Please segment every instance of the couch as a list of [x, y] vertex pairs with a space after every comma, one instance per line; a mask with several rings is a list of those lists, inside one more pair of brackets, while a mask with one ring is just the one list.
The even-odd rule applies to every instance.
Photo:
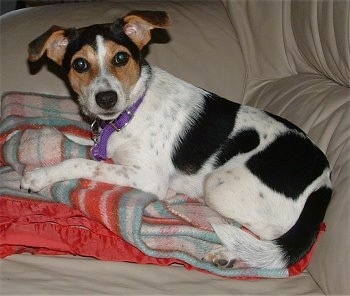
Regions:
[[350, 215], [350, 1], [344, 0], [324, 1], [320, 0], [250, 1], [241, 0], [153, 2], [145, 0], [128, 2], [116, 1], [103, 1], [40, 6], [16, 11], [1, 16], [1, 81], [0, 90], [2, 94], [13, 91], [69, 96], [69, 91], [54, 67], [43, 65], [34, 71], [28, 66], [26, 48], [28, 43], [53, 24], [79, 27], [95, 23], [111, 22], [132, 9], [165, 10], [172, 16], [173, 24], [166, 32], [162, 32], [147, 48], [145, 53], [148, 61], [183, 79], [234, 101], [260, 108], [286, 118], [301, 127], [328, 157], [332, 169], [333, 195], [325, 217], [326, 230], [319, 242], [308, 268], [299, 275], [284, 279], [252, 279], [248, 280], [228, 279], [196, 271], [188, 271], [178, 265], [165, 267], [121, 262], [111, 262], [76, 256], [50, 256], [23, 254], [10, 255], [0, 261], [1, 295], [20, 294], [50, 295], [93, 294], [138, 295], [153, 294], [179, 295], [286, 294], [297, 295], [350, 294], [350, 237], [349, 233]]

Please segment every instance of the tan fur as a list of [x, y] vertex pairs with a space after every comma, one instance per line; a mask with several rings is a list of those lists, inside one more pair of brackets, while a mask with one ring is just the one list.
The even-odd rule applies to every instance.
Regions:
[[98, 74], [100, 70], [99, 70], [96, 53], [91, 46], [86, 45], [73, 56], [71, 62], [78, 58], [83, 58], [87, 60], [90, 64], [90, 68], [88, 72], [80, 73], [76, 72], [72, 66], [68, 74], [68, 77], [72, 87], [75, 92], [81, 95], [84, 91], [84, 89], [88, 87]]
[[[129, 92], [131, 88], [135, 85], [139, 77], [140, 73], [140, 68], [137, 62], [132, 58], [131, 54], [128, 49], [111, 41], [107, 40], [105, 43], [107, 50], [106, 60], [106, 64], [109, 65], [108, 72], [118, 79], [126, 92]], [[124, 66], [118, 67], [111, 63], [118, 52], [125, 52], [129, 55], [129, 59], [128, 63]]]
[[150, 31], [155, 28], [165, 28], [169, 26], [171, 22], [169, 16], [164, 12], [158, 12], [156, 13], [148, 11], [132, 11], [126, 16], [122, 19], [126, 22], [125, 28], [124, 26], [124, 31], [135, 44], [141, 49], [150, 41], [151, 35]]
[[[162, 11], [132, 11], [123, 18], [126, 24], [124, 28], [124, 31], [135, 44], [141, 49], [150, 41], [151, 36], [150, 31], [155, 28], [165, 28], [170, 25], [171, 21], [167, 13]], [[53, 25], [50, 29], [30, 43], [28, 49], [28, 57], [29, 61], [34, 62], [38, 60], [46, 53], [47, 57], [54, 61], [59, 65], [62, 65], [63, 59], [69, 40], [66, 35], [66, 29], [59, 26]]]
[[53, 26], [41, 36], [30, 43], [28, 51], [29, 55], [29, 60], [34, 62], [40, 59], [42, 55], [46, 52], [48, 58], [49, 58], [58, 64], [62, 65], [63, 58], [68, 44], [68, 40], [65, 36], [65, 30], [58, 26]]
[[[138, 79], [140, 74], [140, 69], [136, 61], [132, 57], [128, 49], [111, 41], [108, 40], [104, 42], [107, 49], [107, 53], [104, 61], [106, 66], [108, 74], [113, 76], [120, 82], [125, 92], [129, 92], [132, 87], [134, 86]], [[73, 89], [77, 94], [82, 95], [86, 89], [99, 74], [102, 71], [99, 67], [97, 54], [91, 46], [86, 45], [72, 57], [72, 62], [78, 58], [84, 58], [89, 62], [90, 68], [87, 72], [77, 73], [72, 66], [69, 72], [68, 77]], [[126, 52], [129, 56], [129, 62], [124, 66], [119, 67], [114, 65], [113, 62], [115, 55], [119, 52]]]

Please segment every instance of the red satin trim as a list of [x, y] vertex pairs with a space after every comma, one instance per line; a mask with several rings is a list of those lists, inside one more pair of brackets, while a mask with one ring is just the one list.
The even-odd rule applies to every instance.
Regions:
[[101, 224], [86, 217], [79, 211], [62, 204], [20, 199], [9, 197], [1, 197], [0, 202], [0, 259], [12, 254], [27, 252], [34, 254], [57, 255], [70, 254], [91, 257], [103, 260], [131, 262], [137, 263], [161, 265], [166, 266], [175, 263], [182, 264], [188, 269], [193, 269], [191, 266], [176, 259], [166, 259], [150, 257], [144, 254], [136, 248], [126, 242]]
[[[109, 230], [100, 223], [86, 217], [78, 210], [62, 204], [16, 198], [11, 196], [1, 196], [0, 201], [0, 259], [13, 254], [17, 254], [28, 252], [32, 254], [55, 255], [61, 255], [70, 254], [91, 257], [102, 260], [113, 261], [118, 261], [167, 266], [175, 263], [183, 265], [188, 270], [196, 269], [208, 273], [208, 272], [195, 268], [189, 264], [176, 259], [168, 258], [155, 258], [146, 255], [114, 233]], [[291, 277], [299, 274], [305, 270], [309, 263], [313, 254], [318, 241], [325, 230], [325, 224], [322, 222], [317, 240], [308, 254], [296, 264], [289, 268], [289, 273]], [[252, 277], [239, 277], [239, 279], [252, 279]]]
[[310, 251], [298, 262], [292, 266], [288, 268], [290, 277], [291, 276], [294, 276], [299, 274], [303, 272], [306, 269], [310, 262], [313, 254], [318, 243], [318, 242], [323, 234], [326, 230], [326, 225], [325, 223], [321, 223], [319, 232], [316, 240]]

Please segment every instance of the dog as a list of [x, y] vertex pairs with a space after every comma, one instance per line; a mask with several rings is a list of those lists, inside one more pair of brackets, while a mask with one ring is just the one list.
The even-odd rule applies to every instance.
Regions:
[[[151, 39], [151, 29], [166, 29], [170, 24], [168, 13], [161, 11], [133, 11], [111, 24], [98, 24], [78, 29], [53, 26], [29, 44], [29, 61], [34, 62], [45, 56], [63, 68], [83, 113], [93, 120], [92, 130], [96, 140], [91, 152], [94, 159], [71, 159], [50, 167], [41, 168], [24, 174], [21, 183], [21, 188], [36, 192], [53, 183], [64, 180], [82, 178], [136, 188], [154, 194], [160, 199], [165, 199], [169, 188], [192, 197], [202, 198], [208, 206], [223, 216], [238, 222], [255, 235], [250, 234], [230, 224], [213, 224], [213, 228], [224, 245], [203, 258], [222, 268], [232, 268], [242, 261], [249, 266], [259, 268], [282, 268], [292, 266], [308, 253], [316, 239], [332, 193], [329, 164], [325, 156], [314, 144], [301, 129], [286, 120], [267, 112], [233, 102], [183, 81], [156, 67], [149, 65], [141, 55], [141, 51]], [[98, 161], [107, 158], [113, 159], [113, 163]]]

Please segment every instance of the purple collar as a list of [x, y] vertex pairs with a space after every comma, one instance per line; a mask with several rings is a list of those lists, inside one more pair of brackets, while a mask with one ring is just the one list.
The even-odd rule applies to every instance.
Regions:
[[[114, 132], [118, 132], [128, 125], [132, 119], [135, 113], [141, 104], [145, 96], [146, 90], [141, 97], [130, 107], [126, 109], [113, 121], [107, 122], [103, 122], [99, 125], [96, 119], [91, 125], [92, 137], [94, 141], [94, 145], [91, 148], [90, 153], [92, 158], [98, 161], [107, 159], [107, 143], [110, 137]], [[100, 127], [102, 129], [100, 132]]]

